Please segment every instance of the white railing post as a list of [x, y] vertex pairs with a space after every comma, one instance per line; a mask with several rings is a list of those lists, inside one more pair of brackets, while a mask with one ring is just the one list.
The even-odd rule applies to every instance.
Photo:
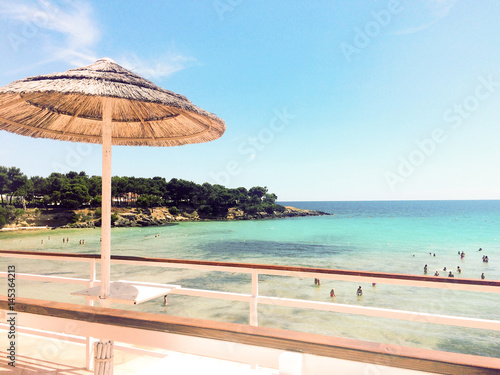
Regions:
[[249, 322], [251, 326], [258, 326], [258, 282], [259, 274], [257, 270], [253, 270], [255, 271], [252, 271], [252, 280], [251, 278], [252, 286], [252, 297], [250, 303], [250, 317]]
[[[87, 335], [86, 340], [86, 364], [87, 370], [91, 371], [93, 370], [94, 362], [93, 360], [94, 356], [93, 354], [94, 342], [93, 338]], [[94, 258], [90, 262], [90, 275], [88, 287], [90, 288], [93, 287], [96, 279], [96, 262]], [[86, 304], [89, 306], [94, 306], [94, 301], [87, 298]]]
[[92, 259], [90, 262], [90, 276], [89, 283], [88, 287], [90, 288], [94, 286], [94, 283], [96, 279], [96, 263], [95, 259]]

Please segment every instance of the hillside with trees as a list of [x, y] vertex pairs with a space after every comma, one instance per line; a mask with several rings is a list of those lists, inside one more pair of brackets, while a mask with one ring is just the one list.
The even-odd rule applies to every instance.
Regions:
[[[181, 179], [174, 178], [167, 182], [164, 177], [143, 178], [113, 176], [112, 181], [112, 203], [115, 208], [135, 208], [144, 210], [165, 207], [171, 215], [187, 212], [191, 215], [196, 211], [196, 217], [202, 219], [226, 219], [230, 213], [239, 212], [238, 218], [252, 218], [259, 213], [264, 213], [259, 217], [284, 213], [286, 208], [276, 203], [277, 195], [268, 191], [267, 187], [256, 186], [249, 189], [243, 187], [235, 188], [227, 188], [221, 185], [207, 183], [199, 184]], [[93, 211], [92, 217], [100, 217], [101, 193], [101, 176], [89, 176], [84, 172], [53, 173], [47, 177], [34, 176], [28, 177], [18, 168], [0, 166], [0, 227], [11, 222], [26, 209], [61, 211], [73, 211], [85, 209], [87, 213]]]

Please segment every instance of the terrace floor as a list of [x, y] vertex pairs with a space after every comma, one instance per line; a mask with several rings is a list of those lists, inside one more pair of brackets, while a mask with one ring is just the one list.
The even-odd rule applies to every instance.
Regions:
[[[226, 375], [242, 374], [247, 375], [273, 375], [278, 374], [278, 370], [260, 368], [253, 371], [249, 365], [210, 358], [162, 350], [156, 350], [149, 355], [141, 354], [134, 354], [115, 348], [114, 359], [114, 375], [122, 375], [159, 374], [168, 372], [170, 374], [202, 374], [213, 375], [217, 374]], [[15, 369], [8, 365], [7, 353], [0, 350], [0, 374], [6, 373], [18, 375], [46, 374], [69, 375], [88, 375], [94, 373], [85, 369], [85, 345], [23, 334], [18, 344]]]
[[[260, 368], [252, 369], [250, 365], [164, 350], [157, 350], [148, 354], [134, 354], [115, 347], [114, 364], [114, 375], [145, 375], [166, 373], [176, 375], [194, 374], [215, 375], [279, 375], [279, 369]], [[19, 339], [16, 356], [16, 368], [8, 367], [7, 353], [0, 350], [0, 374], [28, 375], [39, 374], [64, 375], [89, 375], [94, 373], [85, 369], [85, 345], [26, 334], [22, 334]], [[338, 360], [338, 366], [335, 366], [336, 374], [366, 374], [368, 364]], [[377, 375], [425, 375], [430, 373], [408, 370], [398, 369], [382, 366], [375, 366]]]

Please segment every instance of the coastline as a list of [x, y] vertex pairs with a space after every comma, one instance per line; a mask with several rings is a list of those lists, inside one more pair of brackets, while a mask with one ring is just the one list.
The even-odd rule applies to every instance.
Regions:
[[[284, 211], [246, 213], [238, 208], [230, 208], [225, 216], [207, 217], [200, 216], [196, 210], [187, 208], [178, 212], [172, 212], [168, 207], [146, 208], [148, 209], [115, 207], [112, 210], [112, 227], [138, 227], [161, 226], [176, 223], [202, 221], [208, 222], [215, 221], [258, 220], [263, 220], [310, 216], [323, 216], [332, 214], [317, 210], [302, 209], [286, 205]], [[45, 210], [29, 209], [14, 222], [6, 225], [0, 231], [32, 230], [37, 229], [50, 229], [91, 228], [100, 227], [100, 216], [96, 217], [93, 210], [89, 209], [73, 210], [49, 209]]]
[[[199, 215], [197, 211], [186, 210], [176, 215], [172, 214], [167, 207], [158, 207], [160, 208], [144, 209], [140, 210], [136, 208], [130, 209], [113, 209], [113, 213], [117, 219], [112, 221], [112, 227], [138, 227], [161, 226], [175, 223], [186, 222], [200, 222], [250, 220], [277, 219], [294, 217], [315, 216], [330, 215], [325, 212], [313, 210], [300, 209], [293, 207], [286, 207], [285, 211], [281, 212], [275, 211], [273, 213], [263, 212], [257, 212], [254, 214], [249, 214], [237, 209], [231, 208], [226, 215], [214, 217], [203, 217]], [[60, 228], [87, 228], [100, 226], [100, 220], [69, 224]]]

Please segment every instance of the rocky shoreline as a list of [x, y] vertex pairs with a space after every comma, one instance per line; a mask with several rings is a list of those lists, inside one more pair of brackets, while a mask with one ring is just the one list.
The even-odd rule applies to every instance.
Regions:
[[[191, 221], [221, 221], [275, 219], [297, 217], [331, 215], [328, 213], [320, 211], [300, 209], [288, 206], [286, 206], [284, 212], [274, 211], [273, 213], [263, 212], [257, 212], [253, 214], [249, 214], [235, 208], [229, 209], [227, 215], [219, 217], [200, 217], [196, 210], [191, 210], [187, 209], [180, 212], [173, 213], [166, 207], [162, 207], [146, 209], [136, 208], [113, 208], [112, 213], [112, 227], [135, 227], [162, 226], [175, 223]], [[86, 209], [73, 211], [71, 210], [42, 210], [32, 209], [27, 211], [13, 223], [5, 226], [5, 230], [12, 230], [30, 227], [63, 228], [89, 228], [100, 227], [100, 218], [96, 215], [95, 210]]]

